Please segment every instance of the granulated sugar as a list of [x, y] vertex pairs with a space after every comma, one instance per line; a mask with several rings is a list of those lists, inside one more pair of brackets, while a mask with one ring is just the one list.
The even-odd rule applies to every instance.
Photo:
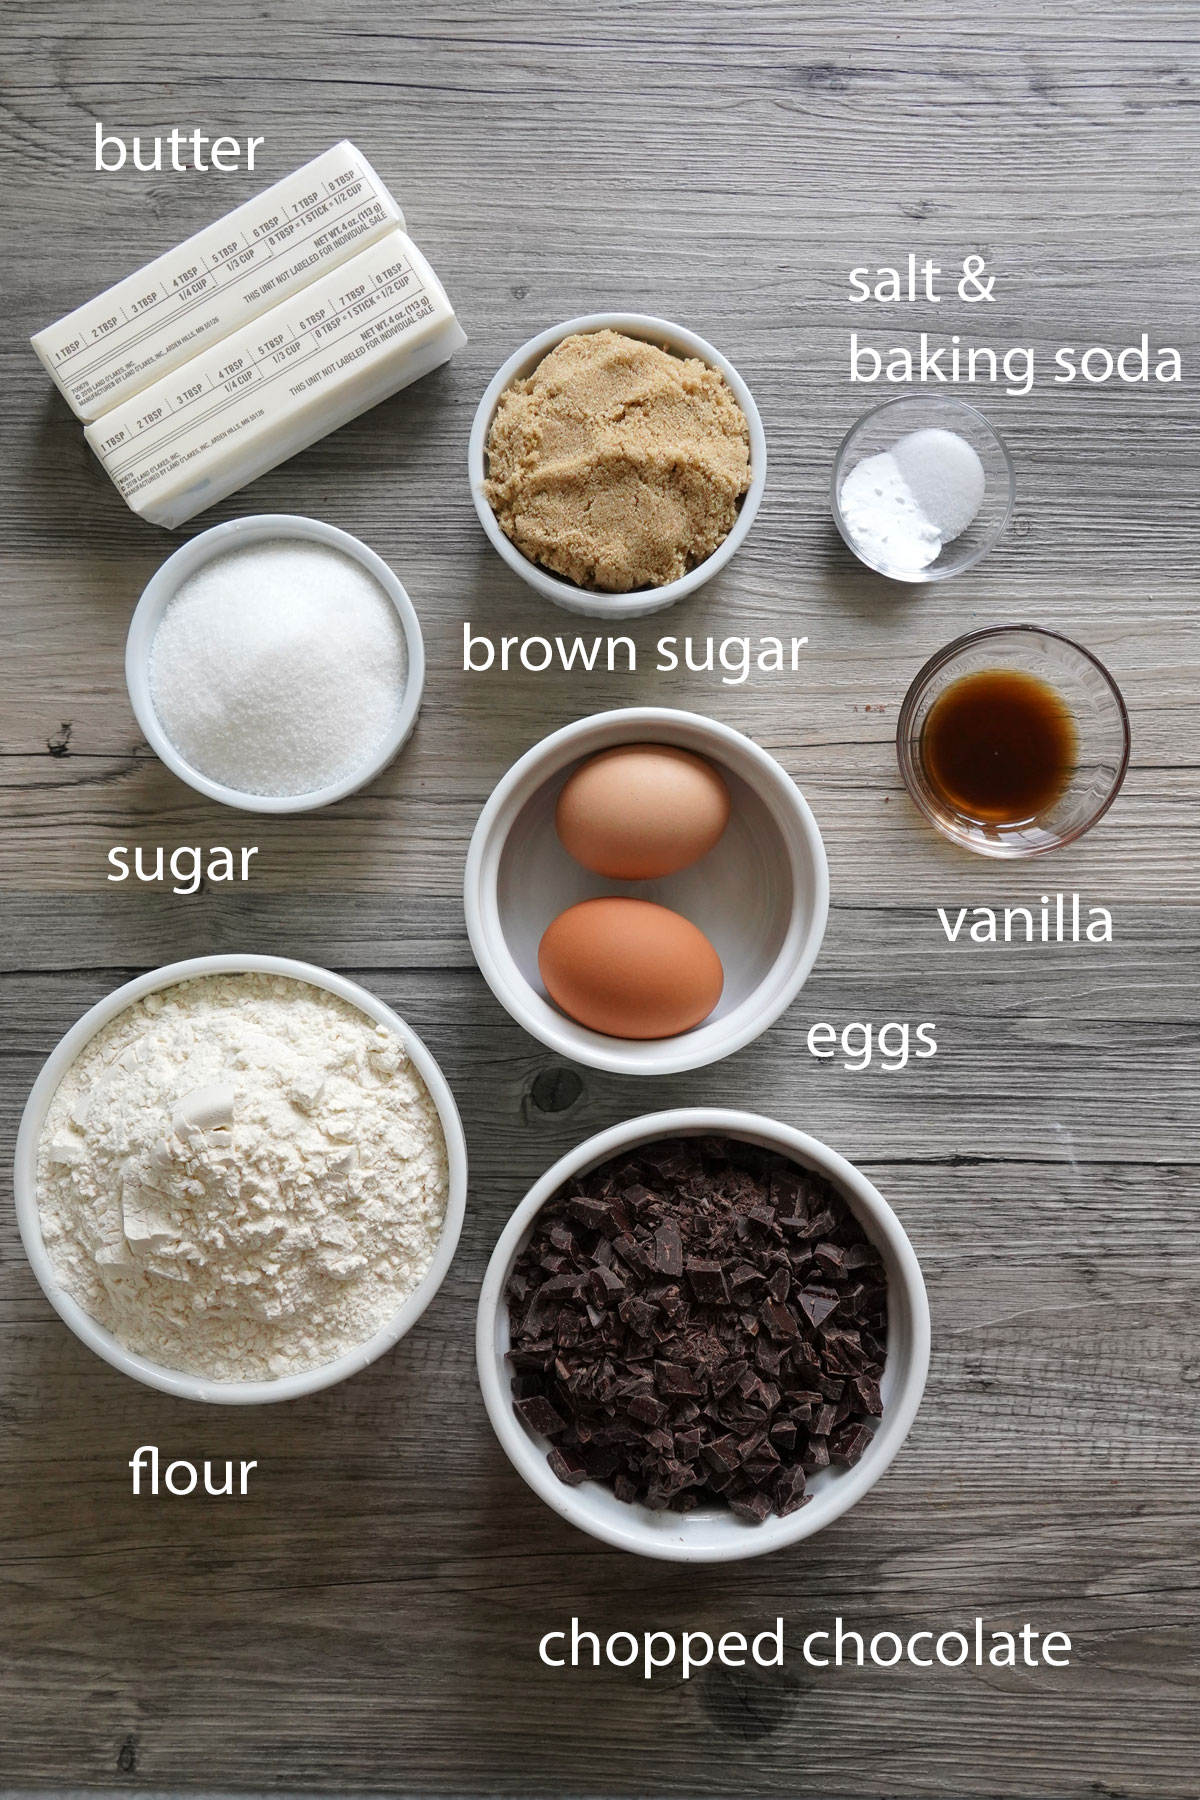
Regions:
[[169, 604], [152, 643], [149, 674], [152, 703], [166, 736], [188, 764], [210, 779], [246, 794], [281, 797], [312, 793], [350, 777], [378, 754], [399, 715], [407, 676], [406, 644], [398, 615], [386, 591], [357, 560], [331, 545], [280, 538], [235, 548], [211, 560], [183, 583]]
[[937, 427], [906, 434], [892, 449], [863, 459], [850, 472], [839, 489], [839, 507], [852, 540], [867, 560], [879, 568], [913, 572], [935, 563], [945, 545], [955, 540], [969, 527], [981, 508], [985, 491], [985, 474], [980, 458], [970, 443], [956, 433]]
[[445, 1219], [448, 1188], [446, 1148], [437, 1109], [396, 1035], [338, 997], [304, 982], [253, 973], [202, 977], [149, 995], [120, 1014], [86, 1046], [53, 1097], [38, 1146], [38, 1197], [43, 1237], [61, 1287], [126, 1346], [167, 1367], [218, 1380], [265, 1379], [321, 1367], [367, 1341], [392, 1318], [430, 1266]]

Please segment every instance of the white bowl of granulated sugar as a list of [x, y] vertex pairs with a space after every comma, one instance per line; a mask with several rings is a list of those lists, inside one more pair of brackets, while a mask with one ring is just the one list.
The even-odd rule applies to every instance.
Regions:
[[215, 526], [181, 547], [154, 573], [134, 612], [127, 637], [125, 667], [130, 704], [149, 745], [172, 772], [207, 797], [242, 810], [269, 813], [308, 811], [334, 803], [373, 781], [402, 749], [417, 720], [424, 679], [424, 650], [419, 620], [405, 589], [389, 565], [360, 540], [322, 521], [291, 515], [259, 515]]
[[82, 1341], [115, 1367], [152, 1387], [185, 1398], [230, 1405], [290, 1400], [341, 1381], [380, 1357], [411, 1329], [434, 1298], [452, 1261], [466, 1208], [466, 1145], [454, 1098], [433, 1056], [401, 1018], [356, 983], [311, 965], [281, 957], [222, 955], [182, 961], [138, 977], [93, 1006], [54, 1048], [30, 1093], [17, 1139], [14, 1182], [19, 1232], [33, 1271], [54, 1308]]

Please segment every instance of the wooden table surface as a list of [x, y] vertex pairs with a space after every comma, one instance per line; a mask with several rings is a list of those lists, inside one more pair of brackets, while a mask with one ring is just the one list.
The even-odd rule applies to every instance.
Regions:
[[[4, 1], [3, 542], [5, 653], [0, 678], [0, 1125], [8, 1150], [39, 1063], [82, 1010], [141, 968], [221, 948], [291, 953], [352, 974], [403, 1013], [438, 1056], [462, 1107], [473, 1166], [466, 1231], [442, 1295], [398, 1351], [338, 1388], [278, 1409], [198, 1409], [137, 1387], [90, 1354], [52, 1314], [23, 1259], [7, 1195], [0, 1227], [0, 1781], [19, 1787], [559, 1795], [1192, 1796], [1200, 1789], [1196, 1148], [1198, 677], [1196, 645], [1199, 18], [1189, 0], [992, 6], [648, 2], [319, 6], [312, 0], [135, 7], [121, 0]], [[401, 572], [423, 620], [430, 666], [423, 712], [410, 749], [370, 791], [320, 815], [272, 823], [209, 807], [156, 763], [128, 711], [121, 656], [131, 605], [172, 541], [125, 510], [26, 345], [27, 336], [256, 190], [256, 177], [91, 173], [94, 119], [124, 134], [196, 127], [264, 137], [263, 182], [349, 134], [393, 186], [471, 337], [455, 363], [284, 466], [189, 528], [263, 510], [316, 514], [364, 537]], [[923, 1262], [935, 1325], [930, 1383], [911, 1439], [885, 1480], [846, 1518], [792, 1552], [711, 1571], [639, 1562], [574, 1532], [522, 1486], [490, 1434], [473, 1374], [473, 1308], [491, 1244], [527, 1185], [564, 1149], [628, 1115], [690, 1102], [745, 1106], [808, 1129], [860, 1163], [893, 1202]], [[694, 707], [748, 731], [796, 777], [826, 836], [834, 897], [822, 957], [797, 1003], [760, 1041], [716, 1067], [651, 1083], [570, 1070], [508, 1019], [472, 964], [458, 899], [468, 833], [495, 780], [542, 733], [582, 714], [632, 702]], [[632, 629], [643, 663], [634, 676], [462, 672], [462, 622], [496, 636], [576, 629], [507, 573], [477, 527], [463, 471], [470, 417], [498, 362], [544, 325], [608, 306], [677, 318], [721, 346], [758, 396], [771, 456], [763, 510], [732, 567], [676, 612]], [[1037, 621], [1078, 636], [1110, 665], [1130, 704], [1134, 756], [1122, 796], [1092, 837], [1030, 867], [989, 865], [936, 842], [903, 795], [892, 746], [898, 702], [922, 660], [958, 632], [995, 620]], [[845, 554], [828, 518], [827, 475], [840, 434], [879, 393], [847, 380], [848, 331], [911, 346], [921, 330], [1036, 348], [1042, 378], [1028, 396], [970, 390], [1009, 438], [1019, 477], [1016, 518], [990, 559], [964, 579], [908, 592], [872, 579]], [[872, 1631], [985, 1625], [1069, 1632], [1069, 1669], [807, 1669], [799, 1641], [837, 1616]], [[575, 1616], [595, 1631], [787, 1628], [784, 1670], [674, 1678], [542, 1668], [537, 1639]], [[1036, 902], [1059, 890], [1113, 911], [1112, 945], [949, 945], [935, 909]], [[113, 844], [258, 844], [251, 885], [184, 897], [105, 882]], [[850, 307], [846, 272], [912, 252], [952, 267], [976, 252], [998, 278], [992, 306]], [[663, 634], [808, 636], [799, 672], [731, 687], [712, 674], [655, 675], [652, 645]], [[133, 1500], [126, 1462], [144, 1442], [175, 1455], [257, 1458], [253, 1497], [241, 1503]], [[805, 1041], [812, 1021], [937, 1021], [938, 1056], [895, 1073], [814, 1062]], [[1053, 386], [1053, 349], [1138, 342], [1181, 349], [1181, 385]]]

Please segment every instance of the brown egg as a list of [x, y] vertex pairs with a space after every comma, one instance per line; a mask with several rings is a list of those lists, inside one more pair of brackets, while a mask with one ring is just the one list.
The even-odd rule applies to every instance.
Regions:
[[684, 750], [663, 744], [628, 744], [597, 754], [579, 767], [565, 783], [558, 800], [555, 819], [558, 836], [571, 856], [589, 870], [612, 879], [639, 880], [666, 876], [691, 865], [710, 851], [724, 832], [730, 813], [730, 796], [724, 780], [712, 764]]
[[670, 909], [640, 900], [620, 897], [586, 900], [561, 913], [544, 932], [539, 948], [539, 968], [550, 997], [569, 1016], [590, 1029], [613, 1037], [642, 1040], [674, 1036], [700, 1023], [715, 1007], [723, 990], [723, 967], [711, 943], [695, 925]]

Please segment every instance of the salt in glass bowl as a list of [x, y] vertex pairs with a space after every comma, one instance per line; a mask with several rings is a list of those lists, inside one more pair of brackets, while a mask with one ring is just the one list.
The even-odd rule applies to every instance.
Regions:
[[[844, 437], [835, 458], [831, 481], [831, 503], [834, 521], [844, 541], [861, 563], [890, 579], [917, 584], [940, 581], [961, 573], [975, 564], [996, 544], [1008, 524], [1015, 497], [1015, 476], [1012, 461], [1001, 435], [974, 406], [951, 396], [918, 394], [901, 396], [885, 402], [860, 418]], [[983, 465], [985, 489], [980, 511], [963, 533], [943, 546], [937, 558], [924, 568], [903, 567], [876, 558], [854, 537], [842, 513], [840, 499], [843, 482], [855, 466], [865, 458], [892, 450], [901, 438], [925, 428], [951, 431], [971, 444]]]
[[[1078, 839], [1100, 819], [1115, 799], [1127, 771], [1131, 735], [1124, 699], [1108, 670], [1089, 652], [1063, 635], [1031, 625], [1013, 625], [978, 630], [953, 641], [927, 662], [914, 679], [902, 704], [897, 727], [897, 751], [901, 775], [913, 801], [933, 826], [954, 843], [987, 857], [1012, 859], [1045, 853]], [[953, 808], [924, 770], [921, 744], [926, 720], [939, 697], [960, 678], [985, 671], [1017, 671], [1043, 681], [1057, 693], [1073, 718], [1076, 736], [1076, 760], [1064, 791], [1048, 808], [1028, 822], [1012, 825], [981, 821]]]

